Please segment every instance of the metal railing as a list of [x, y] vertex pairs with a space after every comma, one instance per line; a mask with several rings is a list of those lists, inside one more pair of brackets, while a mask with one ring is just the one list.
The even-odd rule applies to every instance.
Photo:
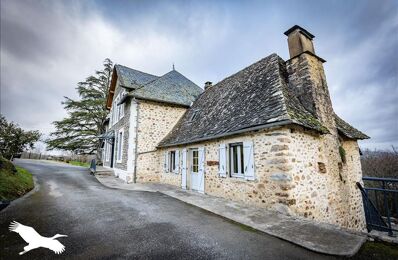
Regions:
[[368, 231], [377, 230], [387, 232], [389, 236], [394, 236], [394, 231], [398, 232], [396, 226], [398, 219], [398, 179], [392, 178], [363, 177], [364, 187], [359, 183], [356, 183], [362, 192], [367, 226]]

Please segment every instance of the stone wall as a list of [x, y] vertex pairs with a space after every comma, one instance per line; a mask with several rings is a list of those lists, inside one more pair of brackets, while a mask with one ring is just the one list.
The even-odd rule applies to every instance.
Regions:
[[[362, 176], [361, 168], [359, 160], [359, 153], [356, 141], [345, 141], [339, 136], [336, 126], [334, 113], [328, 89], [326, 78], [321, 60], [316, 56], [306, 53], [300, 55], [286, 62], [289, 79], [289, 86], [295, 93], [307, 110], [312, 112], [329, 131], [329, 133], [313, 140], [311, 136], [297, 132], [292, 138], [294, 145], [292, 145], [292, 154], [297, 157], [294, 166], [294, 187], [291, 192], [292, 200], [298, 202], [292, 207], [295, 212], [301, 215], [349, 228], [358, 229], [364, 229], [364, 215], [361, 195], [355, 184]], [[343, 162], [339, 151], [341, 146], [345, 149], [350, 160]], [[308, 158], [314, 159], [308, 163]]]
[[348, 212], [349, 214], [345, 217], [348, 221], [347, 226], [348, 228], [365, 230], [366, 226], [365, 223], [366, 223], [361, 191], [357, 188], [356, 183], [359, 182], [363, 185], [362, 176], [362, 172], [359, 149], [357, 141], [351, 140], [342, 140], [341, 144], [345, 151], [346, 155], [346, 162], [342, 164], [342, 169], [341, 176], [343, 181], [347, 187], [347, 191], [345, 191], [349, 194], [348, 207]]
[[327, 146], [329, 136], [323, 136], [317, 137], [298, 131], [291, 135], [291, 144], [289, 145], [290, 161], [295, 161], [292, 165], [292, 176], [293, 182], [289, 189], [290, 199], [294, 202], [290, 208], [298, 215], [348, 228], [359, 230], [363, 230], [365, 225], [362, 201], [361, 195], [359, 190], [356, 186], [356, 182], [361, 180], [362, 175], [359, 158], [359, 153], [358, 146], [356, 141], [342, 141], [341, 146], [346, 150], [346, 162], [343, 161], [338, 151]]
[[137, 167], [136, 178], [137, 182], [156, 182], [160, 181], [160, 175], [163, 162], [162, 156], [156, 148], [158, 144], [171, 130], [177, 122], [186, 111], [185, 107], [171, 105], [169, 104], [140, 100], [138, 107], [138, 122]]
[[[325, 145], [324, 139], [329, 137], [307, 131], [302, 128], [292, 126], [243, 134], [228, 138], [223, 138], [186, 146], [172, 147], [160, 150], [159, 156], [162, 162], [158, 166], [161, 173], [161, 182], [174, 185], [181, 186], [181, 169], [178, 174], [163, 171], [163, 155], [166, 151], [205, 147], [205, 193], [212, 195], [261, 207], [271, 208], [284, 213], [300, 216], [323, 222], [334, 224], [347, 228], [362, 230], [364, 226], [363, 211], [360, 194], [355, 184], [361, 177], [358, 148], [356, 141], [344, 141], [342, 145], [346, 151], [347, 161], [341, 166], [340, 154], [332, 154], [335, 150], [329, 150]], [[219, 177], [218, 170], [218, 165], [207, 165], [208, 161], [219, 161], [218, 152], [219, 144], [241, 142], [249, 140], [253, 141], [256, 180], [252, 181], [234, 177]], [[186, 177], [189, 178], [189, 170]]]
[[[279, 128], [271, 130], [264, 130], [257, 132], [248, 133], [228, 138], [223, 138], [182, 147], [173, 147], [161, 150], [161, 155], [166, 151], [177, 150], [181, 151], [183, 147], [188, 149], [204, 146], [205, 150], [205, 193], [212, 195], [246, 203], [262, 207], [278, 207], [281, 200], [286, 201], [285, 188], [285, 183], [279, 180], [290, 180], [290, 177], [285, 173], [289, 166], [285, 162], [285, 153], [287, 137], [291, 134], [289, 128]], [[218, 149], [221, 143], [235, 143], [245, 141], [253, 141], [256, 180], [251, 181], [236, 177], [219, 177], [218, 169], [218, 165], [207, 165], [208, 161], [219, 161]], [[161, 180], [166, 183], [181, 186], [181, 169], [178, 175], [171, 173], [166, 173], [161, 167], [162, 175]], [[159, 166], [163, 167], [163, 163]]]

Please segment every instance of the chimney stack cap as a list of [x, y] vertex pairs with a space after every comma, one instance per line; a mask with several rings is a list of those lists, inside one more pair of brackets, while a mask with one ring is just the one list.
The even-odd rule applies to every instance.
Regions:
[[206, 82], [205, 83], [205, 90], [210, 87], [212, 86], [212, 82], [208, 81]]
[[295, 25], [283, 33], [287, 36], [291, 33], [296, 30], [300, 30], [299, 31], [310, 39], [312, 40], [312, 39], [316, 37], [305, 29], [297, 25]]

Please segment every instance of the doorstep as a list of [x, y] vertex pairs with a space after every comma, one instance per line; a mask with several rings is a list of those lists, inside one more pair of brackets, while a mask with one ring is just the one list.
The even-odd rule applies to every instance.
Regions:
[[352, 256], [357, 253], [361, 246], [366, 240], [366, 234], [350, 232], [332, 225], [319, 223], [303, 218], [290, 216], [266, 209], [251, 206], [221, 198], [184, 190], [172, 185], [156, 183], [142, 183], [128, 184], [117, 178], [110, 176], [96, 176], [99, 182], [108, 187], [127, 190], [140, 191], [159, 192], [187, 203], [201, 208], [223, 217], [250, 227], [268, 234], [282, 239], [316, 252], [333, 255], [344, 256]]

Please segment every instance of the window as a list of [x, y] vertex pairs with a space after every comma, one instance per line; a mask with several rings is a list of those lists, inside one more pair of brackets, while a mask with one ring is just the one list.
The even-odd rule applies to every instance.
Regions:
[[104, 145], [103, 154], [103, 159], [102, 157], [103, 161], [107, 161], [108, 144], [107, 143], [105, 139], [104, 141]]
[[[120, 115], [119, 119], [123, 117], [124, 115], [124, 109], [125, 103], [121, 104], [120, 105]], [[127, 90], [123, 89], [120, 95], [120, 100], [122, 100], [125, 95], [126, 91]]]
[[115, 144], [113, 148], [114, 152], [113, 151], [113, 156], [112, 160], [118, 159], [117, 158], [118, 142], [118, 135], [115, 135]]
[[123, 151], [122, 149], [123, 145], [123, 135], [124, 133], [122, 128], [121, 130], [119, 130], [116, 143], [117, 148], [116, 153], [117, 162], [121, 162], [122, 161], [123, 153], [122, 155]]
[[199, 171], [199, 154], [198, 150], [193, 150], [192, 153], [192, 172], [198, 173]]
[[229, 156], [230, 162], [230, 170], [231, 176], [236, 177], [244, 177], [244, 158], [243, 147], [243, 143], [234, 143], [229, 145], [230, 147], [230, 158]]
[[112, 123], [113, 125], [117, 123], [117, 119], [116, 115], [117, 109], [117, 100], [116, 98], [113, 102], [112, 111]]
[[111, 150], [111, 146], [106, 140], [106, 151], [105, 160], [108, 162], [110, 158]]
[[191, 122], [196, 118], [198, 111], [199, 110], [195, 110], [195, 112], [194, 110], [189, 120], [189, 122]]
[[118, 105], [120, 98], [120, 94], [119, 94], [116, 99], [117, 111], [117, 120], [121, 119], [120, 118], [121, 112], [121, 107], [122, 106]]
[[106, 157], [106, 142], [105, 140], [102, 144], [102, 157], [101, 158], [103, 162], [107, 159], [105, 159]]
[[119, 93], [117, 97], [115, 97], [111, 110], [111, 125], [113, 125], [117, 123], [124, 115], [124, 103], [119, 105], [118, 104], [124, 95], [123, 95], [125, 91], [124, 90], [120, 93]]
[[176, 153], [175, 151], [171, 151], [170, 153], [169, 160], [170, 160], [169, 165], [170, 169], [169, 167], [169, 172], [174, 172], [176, 168]]

